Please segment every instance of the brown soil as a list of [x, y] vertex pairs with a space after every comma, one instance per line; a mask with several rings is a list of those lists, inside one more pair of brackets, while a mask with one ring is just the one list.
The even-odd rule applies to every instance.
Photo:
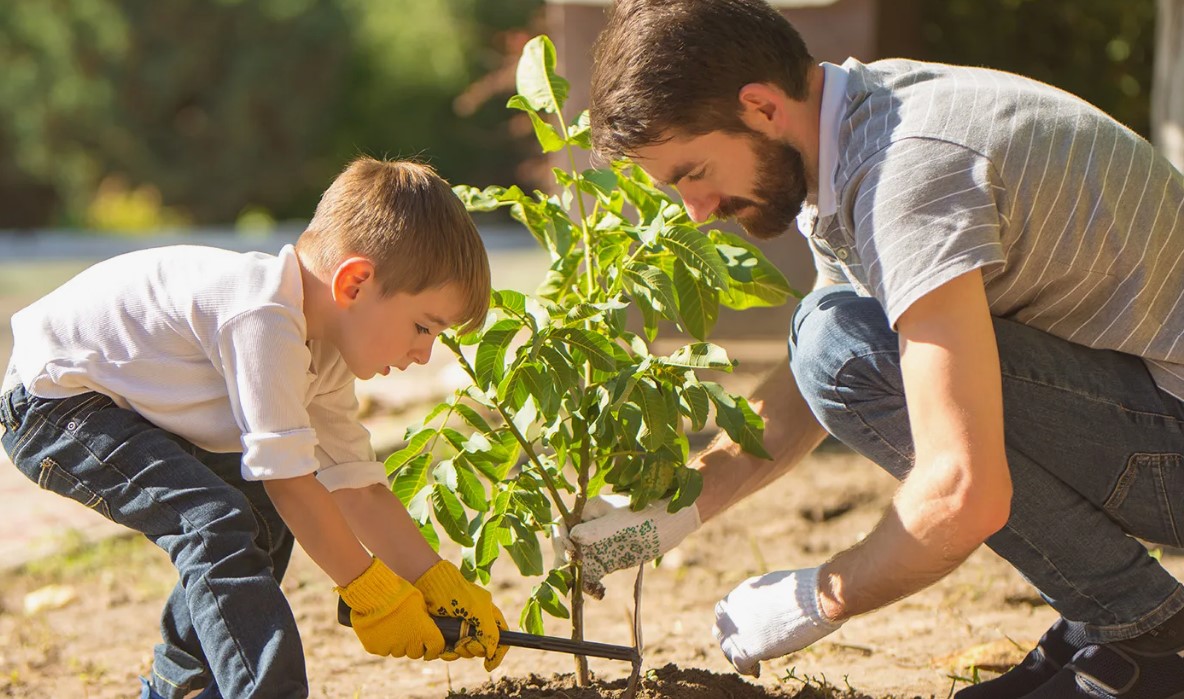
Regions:
[[[1019, 660], [1056, 616], [1012, 569], [984, 548], [942, 582], [885, 610], [850, 621], [836, 633], [803, 652], [764, 664], [761, 678], [747, 681], [734, 674], [711, 637], [712, 605], [745, 577], [762, 572], [817, 564], [870, 532], [895, 488], [892, 480], [869, 462], [844, 450], [821, 450], [785, 478], [705, 526], [645, 576], [643, 615], [646, 677], [642, 697], [802, 697], [946, 698], [977, 670], [983, 679]], [[160, 551], [137, 539], [128, 539], [51, 565], [0, 573], [0, 697], [37, 698], [67, 696], [109, 699], [134, 697], [136, 676], [147, 673], [157, 633], [159, 607], [176, 577]], [[477, 662], [429, 663], [367, 656], [350, 631], [337, 625], [331, 582], [298, 550], [284, 585], [302, 630], [314, 698], [405, 697], [438, 699], [445, 696], [619, 697], [630, 668], [627, 663], [591, 659], [592, 671], [603, 681], [598, 694], [578, 693], [562, 680], [536, 678], [572, 671], [571, 656], [514, 648], [490, 679]], [[622, 571], [606, 578], [607, 598], [587, 605], [587, 639], [628, 645], [633, 572]], [[510, 564], [496, 569], [492, 592], [514, 627], [519, 609], [536, 580], [522, 578]], [[25, 614], [26, 596], [54, 582], [68, 586], [75, 599], [64, 607]], [[547, 634], [567, 635], [566, 621], [546, 618]], [[1180, 575], [1184, 560], [1169, 556], [1168, 567]], [[455, 560], [458, 552], [446, 548], [443, 554]]]
[[[662, 699], [676, 697], [680, 699], [714, 699], [720, 697], [735, 699], [761, 699], [795, 697], [809, 699], [818, 695], [811, 690], [798, 694], [791, 694], [775, 689], [769, 689], [748, 683], [736, 675], [723, 675], [704, 670], [680, 668], [671, 664], [643, 674], [636, 696], [640, 699]], [[619, 699], [625, 695], [627, 680], [621, 679], [610, 682], [593, 682], [592, 686], [584, 688], [577, 687], [572, 674], [555, 675], [545, 678], [533, 674], [526, 678], [504, 678], [486, 683], [472, 690], [463, 690], [447, 695], [452, 699]]]

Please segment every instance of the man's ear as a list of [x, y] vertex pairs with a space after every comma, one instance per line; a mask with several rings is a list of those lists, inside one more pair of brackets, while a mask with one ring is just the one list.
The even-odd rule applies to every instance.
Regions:
[[375, 275], [374, 265], [370, 260], [362, 257], [352, 257], [339, 264], [332, 278], [331, 289], [334, 303], [340, 307], [347, 307], [357, 300], [365, 287], [374, 281]]
[[738, 95], [742, 121], [751, 129], [772, 138], [780, 127], [779, 123], [784, 117], [786, 95], [782, 90], [768, 83], [749, 83], [741, 88]]

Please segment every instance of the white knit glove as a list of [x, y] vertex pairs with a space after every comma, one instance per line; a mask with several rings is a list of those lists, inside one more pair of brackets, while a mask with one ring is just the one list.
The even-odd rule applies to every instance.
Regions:
[[639, 512], [629, 510], [629, 497], [620, 495], [607, 495], [590, 499], [585, 508], [582, 523], [572, 528], [569, 534], [560, 528], [555, 531], [556, 543], [561, 546], [568, 561], [577, 555], [583, 560], [584, 588], [598, 597], [604, 593], [600, 582], [604, 575], [617, 570], [634, 567], [663, 555], [675, 547], [688, 535], [701, 525], [697, 506], [692, 504], [672, 514], [667, 511], [669, 499], [657, 501]]
[[775, 572], [746, 579], [715, 606], [716, 620], [713, 633], [726, 657], [739, 673], [759, 677], [761, 661], [783, 656], [811, 645], [839, 628], [843, 624], [825, 619], [819, 605], [817, 591], [819, 568]]

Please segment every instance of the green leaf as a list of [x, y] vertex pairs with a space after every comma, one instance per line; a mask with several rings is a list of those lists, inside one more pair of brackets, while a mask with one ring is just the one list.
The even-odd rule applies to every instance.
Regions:
[[394, 493], [405, 506], [409, 506], [413, 498], [428, 484], [428, 469], [431, 459], [430, 454], [421, 454], [405, 464], [396, 472], [392, 488]]
[[659, 363], [669, 366], [682, 367], [694, 369], [713, 369], [728, 372], [733, 371], [734, 363], [729, 358], [725, 349], [712, 343], [702, 342], [685, 345], [667, 357], [657, 359]]
[[686, 331], [699, 340], [704, 340], [708, 337], [718, 318], [719, 303], [717, 294], [699, 281], [682, 261], [677, 260], [674, 269], [674, 284], [678, 297], [680, 318]]
[[667, 413], [666, 402], [658, 388], [647, 380], [637, 382], [631, 396], [641, 410], [644, 424], [646, 428], [640, 438], [643, 444], [650, 450], [656, 450], [665, 443], [673, 433], [670, 423], [672, 418]]
[[541, 549], [537, 537], [537, 533], [530, 530], [518, 520], [510, 518], [514, 530], [515, 538], [513, 542], [505, 547], [521, 573], [530, 576], [543, 574], [543, 562]]
[[563, 138], [555, 127], [542, 118], [528, 102], [524, 96], [514, 95], [507, 104], [508, 107], [525, 111], [531, 120], [534, 131], [543, 153], [555, 152], [563, 149], [566, 144]]
[[558, 388], [562, 390], [577, 388], [581, 385], [581, 378], [578, 372], [574, 367], [574, 360], [563, 351], [561, 347], [548, 344], [543, 346], [540, 350], [540, 357], [561, 382]]
[[570, 613], [555, 590], [545, 582], [534, 587], [530, 596], [537, 599], [542, 610], [555, 617], [565, 619], [570, 618]]
[[682, 399], [692, 423], [692, 429], [696, 431], [703, 429], [709, 415], [710, 405], [710, 399], [705, 389], [697, 384], [689, 384], [682, 387]]
[[486, 420], [471, 407], [463, 403], [459, 403], [454, 406], [454, 410], [463, 417], [466, 423], [482, 434], [492, 433], [493, 430]]
[[635, 298], [639, 297], [654, 311], [666, 317], [673, 319], [677, 310], [677, 306], [674, 288], [669, 277], [659, 268], [640, 262], [633, 262], [624, 271], [626, 282]]
[[498, 558], [501, 548], [512, 540], [510, 530], [504, 525], [502, 517], [492, 517], [483, 524], [476, 543], [474, 557], [477, 567], [489, 566]]
[[569, 125], [568, 132], [569, 142], [578, 147], [585, 150], [591, 150], [592, 146], [591, 139], [589, 110], [584, 109], [573, 124]]
[[521, 316], [526, 314], [526, 297], [523, 293], [513, 290], [502, 289], [494, 291], [492, 295], [492, 300], [495, 306], [505, 309], [513, 314]]
[[676, 478], [678, 482], [678, 490], [668, 506], [668, 512], [675, 512], [693, 503], [701, 493], [703, 482], [702, 475], [698, 470], [681, 466], [677, 471]]
[[388, 476], [395, 473], [414, 457], [420, 454], [429, 441], [439, 432], [435, 429], [429, 428], [422, 428], [411, 436], [407, 446], [391, 454], [384, 463]]
[[508, 347], [522, 326], [522, 322], [512, 319], [503, 319], [490, 328], [485, 334], [477, 350], [475, 364], [478, 386], [483, 389], [487, 389], [501, 381], [505, 372], [505, 356]]
[[684, 225], [670, 226], [661, 232], [659, 240], [666, 247], [684, 264], [700, 273], [707, 285], [711, 288], [721, 290], [727, 288], [729, 275], [726, 266], [709, 239], [693, 227]]
[[569, 82], [555, 73], [556, 55], [554, 45], [546, 35], [540, 35], [531, 39], [524, 48], [517, 66], [516, 77], [517, 91], [534, 110], [558, 113], [565, 102], [569, 91]]
[[435, 518], [454, 542], [467, 546], [473, 546], [474, 542], [468, 532], [468, 522], [462, 504], [455, 494], [438, 482], [433, 488], [431, 496], [432, 511]]
[[553, 336], [566, 343], [571, 347], [578, 349], [585, 355], [594, 368], [606, 371], [613, 371], [617, 368], [610, 341], [603, 336], [581, 328], [564, 328], [556, 331]]
[[485, 489], [475, 474], [464, 468], [456, 468], [457, 482], [456, 491], [463, 503], [471, 509], [482, 513], [490, 508], [486, 495]]
[[616, 173], [609, 169], [588, 169], [581, 173], [581, 178], [590, 185], [589, 192], [600, 197], [607, 199], [616, 188], [617, 180]]
[[745, 399], [727, 393], [719, 384], [712, 382], [702, 382], [702, 386], [708, 393], [716, 408], [716, 424], [725, 430], [731, 439], [742, 447], [748, 453], [767, 459], [772, 459], [763, 446], [764, 421], [751, 408]]
[[524, 607], [521, 614], [519, 622], [520, 628], [524, 631], [531, 634], [540, 635], [544, 634], [544, 628], [539, 603], [537, 599], [531, 598]]

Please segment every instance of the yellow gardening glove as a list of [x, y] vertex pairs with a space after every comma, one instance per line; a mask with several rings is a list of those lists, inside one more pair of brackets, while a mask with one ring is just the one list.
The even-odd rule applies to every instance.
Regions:
[[493, 603], [490, 593], [481, 587], [467, 581], [452, 563], [442, 560], [434, 565], [416, 581], [415, 586], [423, 593], [428, 609], [433, 615], [460, 618], [466, 620], [472, 629], [472, 636], [460, 639], [452, 650], [460, 657], [485, 657], [485, 670], [490, 671], [499, 666], [507, 651], [508, 647], [499, 647], [500, 630], [508, 628], [504, 616]]
[[366, 650], [377, 655], [432, 660], [439, 658], [444, 651], [445, 643], [443, 636], [427, 611], [423, 596], [412, 584], [397, 575], [376, 557], [364, 573], [343, 588], [339, 587], [336, 591], [350, 607], [352, 627]]

